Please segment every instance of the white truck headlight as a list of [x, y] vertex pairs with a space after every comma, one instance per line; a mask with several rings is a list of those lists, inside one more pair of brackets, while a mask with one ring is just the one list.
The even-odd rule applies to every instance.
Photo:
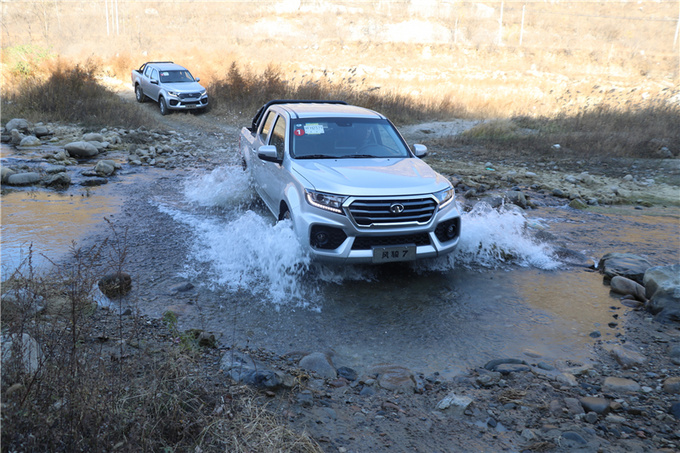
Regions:
[[453, 200], [455, 195], [453, 187], [448, 187], [450, 188], [445, 189], [434, 194], [437, 199], [439, 204], [439, 208], [441, 209], [447, 205]]
[[311, 205], [321, 209], [340, 214], [344, 214], [342, 209], [342, 205], [347, 198], [348, 197], [309, 190], [305, 190], [306, 201]]
[[174, 97], [179, 97], [179, 93], [174, 91], [168, 91], [168, 95]]

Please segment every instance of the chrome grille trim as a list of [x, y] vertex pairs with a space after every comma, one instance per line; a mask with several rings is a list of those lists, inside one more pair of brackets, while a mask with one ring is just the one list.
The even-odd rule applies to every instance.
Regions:
[[[356, 224], [362, 227], [369, 227], [375, 225], [412, 224], [426, 224], [432, 220], [437, 208], [437, 202], [433, 197], [425, 196], [426, 197], [408, 198], [391, 198], [387, 199], [379, 198], [362, 198], [351, 201], [347, 208], [350, 216]], [[390, 207], [396, 204], [404, 206], [403, 212], [399, 213], [391, 212]]]

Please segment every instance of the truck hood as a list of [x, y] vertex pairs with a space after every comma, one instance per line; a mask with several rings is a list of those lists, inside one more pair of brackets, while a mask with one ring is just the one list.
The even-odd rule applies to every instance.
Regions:
[[447, 179], [433, 170], [424, 162], [417, 158], [403, 158], [399, 159], [387, 158], [342, 159], [293, 160], [291, 171], [309, 183], [309, 188], [317, 191], [350, 196], [386, 196], [427, 194], [446, 189], [450, 184]]
[[181, 82], [179, 83], [164, 83], [162, 87], [169, 91], [174, 91], [186, 93], [187, 92], [201, 92], [206, 89], [197, 82]]

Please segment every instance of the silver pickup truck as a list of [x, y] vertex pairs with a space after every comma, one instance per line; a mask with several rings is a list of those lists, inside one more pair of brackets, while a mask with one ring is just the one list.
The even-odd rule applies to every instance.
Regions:
[[139, 68], [131, 72], [132, 85], [135, 91], [136, 100], [142, 104], [148, 97], [158, 103], [161, 115], [167, 115], [172, 110], [204, 110], [208, 105], [208, 96], [205, 88], [198, 83], [200, 79], [195, 79], [187, 69], [172, 62], [147, 62]]
[[451, 183], [420, 159], [428, 152], [424, 145], [414, 145], [412, 151], [392, 123], [384, 116], [374, 111], [337, 101], [274, 100], [264, 105], [255, 116], [250, 127], [242, 127], [239, 145], [245, 165], [251, 175], [256, 191], [277, 219], [291, 219], [300, 241], [314, 259], [350, 263], [380, 263], [404, 261], [440, 256], [453, 251], [459, 240], [461, 225], [460, 215]]

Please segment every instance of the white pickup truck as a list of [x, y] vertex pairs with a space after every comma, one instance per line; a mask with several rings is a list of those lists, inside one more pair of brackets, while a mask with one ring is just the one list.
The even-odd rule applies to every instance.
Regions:
[[142, 104], [148, 97], [158, 103], [161, 115], [167, 115], [172, 110], [198, 110], [203, 111], [208, 105], [208, 96], [205, 88], [199, 84], [200, 78], [194, 78], [186, 68], [172, 62], [147, 62], [138, 69], [132, 70], [131, 75], [132, 85], [135, 91], [136, 100]]
[[277, 219], [291, 219], [300, 241], [314, 259], [350, 263], [383, 263], [413, 260], [444, 255], [454, 250], [459, 240], [461, 225], [460, 215], [451, 183], [420, 159], [428, 152], [424, 145], [414, 145], [412, 151], [392, 123], [384, 116], [374, 111], [337, 101], [274, 100], [264, 105], [255, 116], [250, 127], [242, 127], [239, 145], [245, 165], [251, 175], [256, 191]]

